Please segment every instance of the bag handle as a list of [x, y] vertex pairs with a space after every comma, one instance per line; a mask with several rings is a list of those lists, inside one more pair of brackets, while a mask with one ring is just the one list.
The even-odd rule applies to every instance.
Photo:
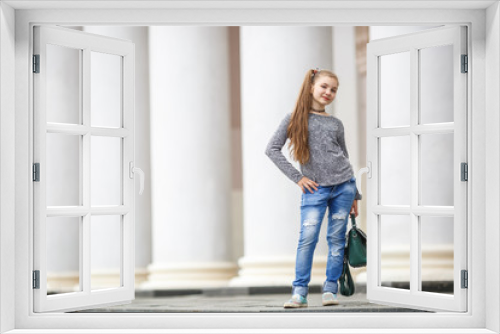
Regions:
[[356, 228], [356, 225], [355, 214], [351, 213], [350, 215], [352, 228]]

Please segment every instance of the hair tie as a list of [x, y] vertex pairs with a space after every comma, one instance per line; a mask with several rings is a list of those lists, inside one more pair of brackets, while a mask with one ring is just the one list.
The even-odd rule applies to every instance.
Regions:
[[314, 77], [316, 74], [317, 73], [321, 71], [319, 68], [317, 68], [313, 70], [312, 78], [314, 79]]

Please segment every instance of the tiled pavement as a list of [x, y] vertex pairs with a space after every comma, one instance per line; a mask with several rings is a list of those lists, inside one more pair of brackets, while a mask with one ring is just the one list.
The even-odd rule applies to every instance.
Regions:
[[328, 306], [322, 306], [319, 287], [311, 287], [308, 299], [309, 307], [297, 309], [284, 309], [282, 304], [290, 298], [289, 287], [261, 287], [259, 288], [236, 288], [189, 290], [136, 291], [136, 299], [129, 304], [81, 311], [76, 311], [82, 313], [108, 312], [117, 313], [235, 313], [276, 312], [425, 312], [420, 310], [395, 307], [370, 303], [366, 298], [366, 293], [362, 290], [349, 297], [338, 295], [340, 305]]

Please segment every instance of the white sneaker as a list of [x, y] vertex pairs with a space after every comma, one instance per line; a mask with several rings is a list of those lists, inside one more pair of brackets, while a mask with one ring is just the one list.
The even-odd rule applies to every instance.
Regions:
[[284, 304], [284, 308], [290, 308], [307, 307], [308, 305], [307, 300], [308, 299], [299, 294], [294, 294], [290, 300]]
[[330, 292], [324, 292], [322, 296], [322, 304], [323, 306], [332, 305], [338, 305], [339, 303], [338, 299], [337, 298], [337, 294], [334, 294]]

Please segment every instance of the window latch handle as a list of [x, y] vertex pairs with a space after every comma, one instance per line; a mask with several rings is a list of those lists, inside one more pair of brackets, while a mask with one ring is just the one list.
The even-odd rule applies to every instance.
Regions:
[[[356, 178], [356, 182], [359, 180], [361, 186], [361, 176], [365, 173], [366, 173], [368, 178], [370, 178], [372, 177], [371, 170], [371, 163], [369, 160], [367, 163], [367, 167], [362, 168], [359, 170], [358, 170]], [[360, 195], [362, 195], [361, 188], [362, 187], [358, 187], [358, 191]]]
[[132, 160], [129, 164], [129, 177], [132, 179], [134, 179], [134, 174], [137, 173], [138, 173], [139, 177], [140, 185], [139, 195], [142, 195], [144, 188], [145, 173], [139, 168], [138, 167], [134, 167], [134, 163]]

